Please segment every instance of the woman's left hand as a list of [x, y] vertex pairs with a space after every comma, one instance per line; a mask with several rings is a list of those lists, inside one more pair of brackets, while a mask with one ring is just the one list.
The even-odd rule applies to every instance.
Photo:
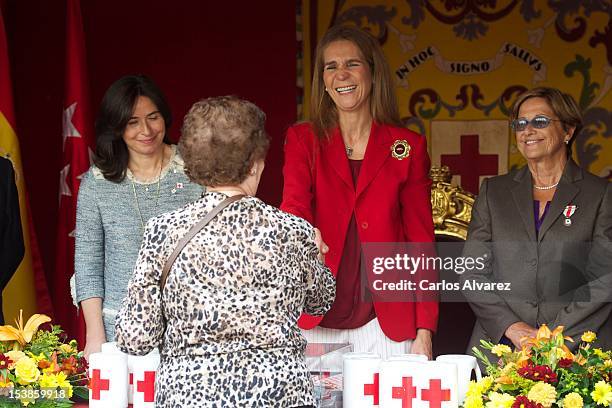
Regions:
[[432, 332], [427, 329], [417, 329], [417, 334], [415, 339], [414, 339], [410, 348], [410, 354], [421, 354], [427, 356], [428, 360], [432, 360]]
[[329, 248], [325, 243], [322, 238], [321, 231], [317, 228], [315, 228], [315, 241], [316, 245], [319, 250], [319, 259], [323, 264], [325, 261], [325, 255], [329, 250]]

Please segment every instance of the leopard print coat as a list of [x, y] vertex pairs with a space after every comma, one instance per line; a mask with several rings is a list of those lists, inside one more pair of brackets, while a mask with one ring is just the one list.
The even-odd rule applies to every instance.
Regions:
[[318, 260], [313, 227], [304, 220], [281, 211], [253, 197], [247, 197], [231, 204], [190, 241], [176, 260], [169, 274], [164, 292], [160, 294], [159, 281], [164, 263], [183, 235], [199, 220], [227, 196], [217, 192], [208, 192], [203, 198], [180, 209], [154, 218], [147, 223], [143, 242], [127, 294], [116, 321], [116, 339], [122, 351], [141, 356], [157, 346], [161, 351], [161, 363], [156, 381], [156, 407], [289, 407], [314, 404], [312, 383], [304, 362], [305, 341], [296, 323], [301, 312], [322, 316], [331, 306], [335, 293], [335, 281], [329, 270]]

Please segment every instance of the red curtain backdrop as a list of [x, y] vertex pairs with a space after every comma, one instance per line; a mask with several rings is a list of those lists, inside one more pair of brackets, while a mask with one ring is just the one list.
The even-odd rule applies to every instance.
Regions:
[[[209, 96], [233, 94], [249, 99], [262, 108], [267, 115], [267, 130], [273, 140], [259, 192], [260, 198], [273, 205], [279, 204], [282, 190], [282, 143], [285, 129], [296, 119], [296, 73], [295, 2], [284, 0], [263, 2], [243, 1], [211, 1], [87, 0], [81, 4], [91, 100], [95, 112], [104, 92], [113, 81], [126, 74], [141, 73], [151, 76], [166, 93], [175, 119], [171, 129], [171, 137], [177, 141], [183, 116], [195, 100]], [[65, 35], [67, 1], [29, 0], [0, 0], [4, 14], [12, 66], [16, 112], [25, 176], [31, 199], [34, 225], [38, 234], [46, 273], [51, 287], [55, 287], [56, 271], [56, 247], [58, 215], [59, 174], [63, 166], [62, 135], [62, 116], [64, 105], [66, 40]], [[69, 302], [60, 292], [52, 294], [56, 301]]]

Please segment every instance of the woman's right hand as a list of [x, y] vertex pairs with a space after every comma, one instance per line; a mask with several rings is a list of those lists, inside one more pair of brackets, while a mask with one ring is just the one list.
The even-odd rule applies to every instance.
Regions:
[[325, 261], [325, 255], [329, 250], [329, 248], [325, 243], [322, 238], [321, 231], [317, 228], [315, 228], [315, 241], [316, 245], [319, 250], [319, 259], [323, 264]]
[[87, 336], [85, 345], [84, 350], [84, 356], [87, 361], [89, 361], [89, 355], [92, 353], [101, 352], [101, 345], [107, 341], [104, 334], [101, 336], [92, 336], [90, 339], [90, 336]]
[[81, 310], [82, 310], [86, 326], [86, 342], [84, 350], [84, 357], [89, 361], [89, 355], [92, 353], [101, 351], [101, 345], [106, 342], [106, 338], [102, 314], [102, 298], [90, 298], [85, 300], [81, 301]]
[[516, 348], [521, 349], [522, 345], [521, 340], [527, 337], [536, 337], [537, 333], [537, 329], [531, 326], [524, 322], [515, 322], [508, 327], [505, 332], [505, 336], [510, 339]]

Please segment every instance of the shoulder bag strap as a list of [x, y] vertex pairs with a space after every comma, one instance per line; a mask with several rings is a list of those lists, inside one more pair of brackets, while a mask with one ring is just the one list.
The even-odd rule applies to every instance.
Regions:
[[246, 196], [239, 193], [239, 195], [230, 196], [221, 202], [208, 213], [182, 237], [174, 250], [164, 265], [160, 280], [160, 285], [162, 293], [165, 286], [168, 274], [177, 257], [189, 241], [209, 223], [213, 218], [230, 204]]

